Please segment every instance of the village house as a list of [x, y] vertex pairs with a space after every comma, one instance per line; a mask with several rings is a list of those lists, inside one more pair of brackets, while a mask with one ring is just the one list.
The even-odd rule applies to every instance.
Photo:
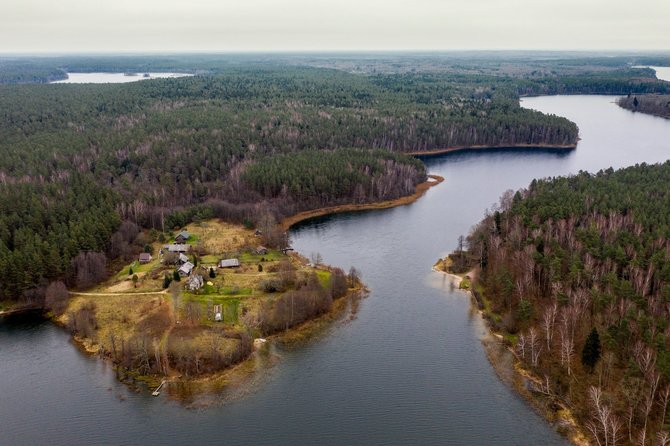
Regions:
[[266, 255], [270, 252], [269, 251], [266, 247], [262, 246], [258, 246], [256, 249], [256, 253], [260, 255]]
[[188, 257], [184, 254], [183, 253], [179, 253], [179, 254], [176, 261], [179, 264], [183, 264], [189, 261]]
[[179, 244], [183, 244], [187, 241], [190, 236], [189, 232], [185, 231], [181, 231], [175, 238], [175, 243]]
[[240, 263], [238, 259], [234, 258], [230, 259], [224, 259], [219, 261], [218, 267], [221, 268], [230, 268], [239, 267]]
[[185, 277], [190, 276], [194, 268], [194, 264], [190, 262], [187, 262], [180, 266], [180, 267], [177, 271], [180, 276]]
[[189, 279], [186, 286], [188, 290], [192, 291], [196, 291], [203, 287], [204, 285], [204, 281], [203, 276], [197, 274], [193, 274]]
[[141, 253], [139, 256], [139, 263], [142, 264], [146, 264], [152, 261], [152, 255], [149, 253]]
[[190, 245], [182, 244], [169, 244], [164, 246], [164, 250], [168, 252], [179, 253], [188, 252], [190, 249]]

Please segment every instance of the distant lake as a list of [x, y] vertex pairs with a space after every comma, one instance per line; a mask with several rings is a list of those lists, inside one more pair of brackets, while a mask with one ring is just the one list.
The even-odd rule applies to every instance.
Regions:
[[[161, 78], [176, 78], [188, 76], [192, 76], [192, 74], [180, 73], [163, 73], [153, 72], [145, 73], [143, 72], [131, 75], [127, 75], [124, 73], [68, 73], [68, 79], [51, 82], [52, 83], [124, 83]], [[145, 74], [150, 75], [145, 78]]]

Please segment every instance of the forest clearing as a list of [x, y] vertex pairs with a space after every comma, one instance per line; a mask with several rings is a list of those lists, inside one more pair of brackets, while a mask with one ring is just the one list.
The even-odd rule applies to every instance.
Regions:
[[[200, 378], [222, 371], [246, 359], [252, 352], [254, 339], [285, 331], [329, 311], [334, 301], [361, 287], [355, 269], [347, 275], [342, 270], [322, 265], [316, 253], [311, 262], [296, 253], [287, 254], [259, 246], [258, 231], [216, 220], [207, 220], [187, 227], [189, 236], [183, 245], [187, 259], [183, 263], [158, 241], [151, 245], [158, 254], [147, 263], [139, 265], [134, 261], [100, 285], [82, 292], [71, 292], [72, 297], [59, 319], [74, 335], [76, 340], [89, 352], [106, 357], [132, 376], [159, 382], [165, 377]], [[221, 268], [220, 259], [237, 258], [237, 267]], [[181, 265], [195, 265], [189, 275], [183, 275]]]

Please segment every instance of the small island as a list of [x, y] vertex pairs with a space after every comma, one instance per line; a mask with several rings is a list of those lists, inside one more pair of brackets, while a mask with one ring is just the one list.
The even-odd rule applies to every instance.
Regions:
[[278, 334], [294, 339], [306, 322], [327, 314], [339, 306], [336, 301], [361, 292], [363, 288], [355, 268], [348, 272], [322, 265], [318, 253], [310, 261], [289, 249], [271, 249], [265, 246], [262, 231], [213, 219], [189, 225], [167, 238], [154, 231], [143, 252], [103, 284], [80, 292], [71, 292], [72, 298], [54, 311], [61, 313], [57, 320], [72, 332], [75, 340], [91, 354], [98, 354], [114, 363], [122, 380], [146, 382], [151, 391], [167, 382], [210, 383], [218, 378], [226, 385], [225, 372], [244, 361], [266, 342], [266, 337]]

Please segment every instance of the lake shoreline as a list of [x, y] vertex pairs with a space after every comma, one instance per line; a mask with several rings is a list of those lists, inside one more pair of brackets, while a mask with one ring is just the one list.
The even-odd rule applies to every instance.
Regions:
[[[332, 295], [330, 303], [297, 323], [274, 328], [267, 331], [243, 322], [239, 313], [218, 329], [210, 322], [215, 316], [202, 309], [197, 323], [187, 321], [183, 306], [170, 301], [176, 298], [166, 289], [157, 288], [166, 269], [171, 270], [172, 266], [165, 267], [162, 257], [158, 256], [147, 265], [147, 271], [134, 270], [142, 277], [133, 283], [124, 268], [105, 283], [81, 292], [71, 292], [67, 309], [60, 315], [46, 314], [53, 323], [69, 332], [71, 341], [80, 352], [112, 364], [119, 380], [135, 392], [146, 393], [162, 387], [161, 392], [188, 405], [194, 400], [205, 407], [218, 398], [218, 394], [239, 393], [250, 384], [263, 379], [264, 370], [276, 362], [274, 357], [262, 354], [269, 347], [298, 345], [308, 342], [334, 322], [339, 320], [353, 301], [367, 292], [367, 287], [357, 278], [347, 280], [347, 289]], [[235, 271], [217, 269], [217, 274], [210, 276], [204, 294], [190, 293], [181, 287], [176, 301], [193, 303], [212, 295], [212, 303], [221, 291], [215, 289], [212, 281], [220, 280], [232, 286], [244, 287], [241, 282], [248, 281], [253, 290], [261, 289], [263, 281], [276, 277], [276, 262], [288, 262], [296, 274], [325, 276], [327, 281], [338, 269], [322, 264], [314, 265], [296, 251], [288, 255], [273, 251], [257, 255], [258, 259], [244, 260], [240, 250], [238, 254], [242, 262]], [[181, 368], [171, 362], [167, 348], [173, 338], [196, 343], [198, 347], [183, 355], [182, 361], [192, 361], [208, 346], [191, 333], [213, 336], [219, 344], [232, 339], [245, 339], [244, 350], [228, 350], [224, 354], [240, 354], [233, 360], [201, 372]], [[259, 242], [253, 230], [219, 220], [212, 220], [190, 226], [191, 238], [207, 244], [221, 243], [217, 237], [230, 238], [238, 250], [248, 249]], [[136, 353], [124, 353], [124, 342], [130, 344], [138, 335], [138, 326], [153, 327], [145, 322], [162, 314], [165, 320], [155, 327], [154, 341], [162, 346], [158, 365], [141, 368], [124, 362], [127, 356]], [[282, 295], [260, 291], [238, 298], [242, 303], [241, 315], [261, 310], [264, 302], [273, 302]], [[93, 319], [94, 329], [92, 334], [78, 329], [75, 315], [81, 308], [94, 307]], [[209, 256], [216, 259], [222, 256], [222, 248], [211, 248], [217, 253]], [[210, 267], [201, 262], [200, 273], [205, 274]], [[321, 285], [324, 292], [328, 290], [327, 283]], [[118, 306], [125, 308], [121, 313], [116, 310]]]
[[630, 108], [623, 104], [619, 102], [615, 103], [621, 108], [628, 111], [635, 113], [640, 113], [644, 115], [656, 117], [666, 119], [670, 119], [670, 114], [665, 114], [653, 112], [645, 110]]
[[300, 222], [314, 218], [340, 213], [392, 208], [413, 203], [417, 200], [429, 189], [443, 182], [445, 178], [438, 175], [428, 174], [428, 180], [417, 185], [413, 194], [401, 197], [396, 199], [370, 203], [356, 204], [346, 204], [315, 209], [301, 212], [285, 218], [279, 224], [284, 231], [288, 231], [291, 227]]
[[38, 306], [14, 306], [16, 307], [11, 307], [0, 311], [0, 317], [25, 314], [28, 313], [32, 313], [43, 312], [45, 308]]
[[[542, 379], [532, 374], [532, 372], [522, 367], [519, 359], [513, 348], [506, 344], [503, 335], [496, 330], [491, 322], [491, 315], [484, 304], [476, 294], [470, 289], [460, 287], [461, 282], [467, 277], [468, 273], [460, 274], [454, 274], [438, 268], [441, 259], [432, 267], [432, 271], [445, 275], [452, 281], [456, 287], [470, 296], [472, 310], [476, 311], [481, 318], [486, 327], [486, 334], [480, 339], [487, 358], [499, 379], [521, 397], [559, 433], [576, 446], [586, 446], [590, 444], [584, 432], [576, 421], [568, 407], [560, 400], [553, 395], [548, 395], [541, 391], [543, 384]], [[560, 408], [556, 411], [551, 406]], [[471, 285], [474, 289], [476, 281]]]
[[[146, 375], [118, 366], [111, 357], [105, 354], [100, 344], [88, 338], [71, 333], [62, 318], [52, 316], [47, 319], [69, 334], [70, 340], [77, 350], [86, 356], [107, 362], [116, 369], [118, 381], [136, 391], [150, 393], [161, 385], [168, 398], [183, 403], [190, 408], [206, 408], [215, 403], [202, 401], [216, 397], [224, 391], [233, 391], [245, 394], [254, 391], [254, 385], [262, 376], [252, 379], [258, 370], [257, 364], [259, 357], [267, 353], [268, 348], [281, 347], [286, 349], [299, 348], [314, 340], [318, 339], [337, 323], [345, 323], [354, 319], [357, 311], [357, 303], [366, 296], [369, 290], [360, 282], [356, 287], [349, 289], [345, 295], [333, 301], [332, 308], [328, 311], [281, 332], [269, 335], [265, 338], [256, 338], [252, 350], [249, 355], [239, 362], [223, 369], [206, 375], [187, 377], [176, 374], [168, 376], [164, 375]], [[264, 368], [269, 369], [277, 362], [276, 358], [266, 359]], [[188, 399], [180, 395], [184, 387], [188, 388]], [[264, 369], [261, 375], [269, 371]]]
[[561, 145], [553, 144], [524, 144], [488, 145], [480, 145], [456, 146], [439, 149], [420, 151], [406, 152], [407, 155], [419, 157], [427, 157], [438, 156], [450, 153], [484, 150], [526, 149], [562, 150], [570, 151], [576, 149], [578, 143]]

